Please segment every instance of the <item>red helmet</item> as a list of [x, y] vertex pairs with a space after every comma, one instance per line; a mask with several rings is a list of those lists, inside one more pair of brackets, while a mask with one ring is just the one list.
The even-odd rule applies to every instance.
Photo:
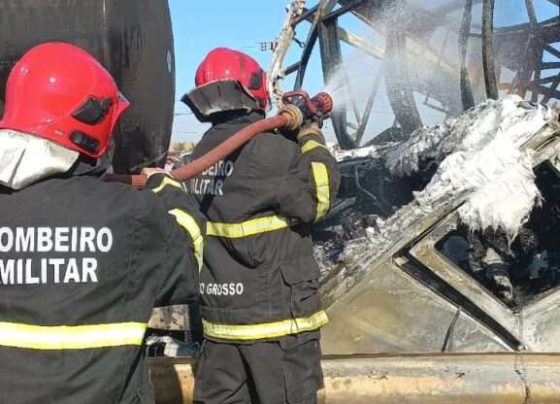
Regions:
[[212, 82], [223, 80], [234, 80], [240, 83], [254, 96], [258, 104], [259, 108], [266, 112], [269, 102], [269, 97], [267, 87], [267, 77], [266, 73], [256, 61], [251, 57], [244, 53], [226, 48], [217, 48], [209, 52], [197, 69], [195, 80], [195, 85], [199, 87]]
[[26, 53], [10, 73], [7, 84], [4, 115], [0, 123], [0, 127], [16, 130], [51, 140], [69, 149], [77, 151], [93, 158], [97, 158], [105, 154], [114, 128], [120, 116], [129, 105], [128, 101], [121, 95], [112, 77], [102, 65], [87, 52], [76, 46], [64, 43], [54, 42], [36, 46]]

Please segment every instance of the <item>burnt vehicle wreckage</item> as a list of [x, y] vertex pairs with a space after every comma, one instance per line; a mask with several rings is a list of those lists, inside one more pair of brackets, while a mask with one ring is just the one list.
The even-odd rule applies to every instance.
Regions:
[[[323, 330], [325, 385], [324, 400], [338, 402], [556, 402], [560, 396], [560, 255], [557, 236], [560, 223], [560, 128], [558, 106], [560, 98], [560, 8], [558, 0], [324, 0], [311, 2], [292, 0], [288, 14], [275, 48], [270, 87], [275, 99], [281, 99], [281, 80], [292, 80], [296, 90], [312, 85], [311, 67], [322, 69], [325, 89], [333, 94], [336, 106], [326, 130], [332, 129], [339, 144], [334, 148], [342, 171], [342, 186], [330, 216], [315, 227], [316, 257], [322, 268], [321, 294], [331, 322]], [[26, 49], [39, 42], [56, 39], [74, 42], [93, 52], [111, 70], [135, 106], [119, 129], [113, 163], [116, 173], [137, 173], [142, 166], [163, 163], [171, 132], [174, 79], [173, 45], [167, 3], [148, 1], [66, 1], [52, 2], [0, 0], [5, 37], [11, 41], [0, 59], [0, 89], [10, 68]], [[155, 309], [147, 349], [152, 356], [151, 371], [159, 403], [189, 402], [192, 396], [193, 372], [202, 332], [197, 306]], [[283, 62], [296, 54], [294, 63]], [[31, 33], [28, 20], [36, 27]]]
[[[342, 173], [341, 191], [330, 215], [315, 227], [316, 257], [322, 268], [322, 296], [331, 321], [323, 330], [327, 403], [348, 400], [355, 402], [473, 402], [518, 402], [555, 400], [559, 396], [557, 356], [544, 354], [558, 352], [559, 259], [557, 241], [559, 171], [558, 166], [558, 109], [560, 74], [560, 21], [557, 1], [516, 1], [516, 19], [503, 11], [509, 5], [502, 1], [324, 1], [306, 8], [305, 1], [293, 1], [278, 41], [272, 67], [271, 90], [277, 100], [281, 98], [280, 81], [292, 79], [296, 89], [307, 88], [308, 68], [322, 66], [324, 82], [336, 101], [331, 124], [338, 142], [336, 152]], [[172, 371], [189, 380], [193, 376], [189, 361], [177, 361]], [[285, 66], [284, 60], [301, 48], [299, 60]], [[294, 32], [302, 32], [308, 37], [301, 41]], [[181, 393], [188, 396], [188, 386]]]
[[[502, 1], [435, 1], [428, 4], [412, 1], [323, 1], [313, 7], [300, 11], [292, 21], [296, 28], [306, 22], [311, 24], [300, 60], [285, 69], [282, 74], [295, 74], [295, 88], [305, 85], [305, 76], [313, 49], [319, 47], [324, 80], [344, 89], [347, 103], [333, 114], [332, 123], [340, 148], [347, 149], [370, 145], [375, 157], [347, 158], [353, 153], [341, 154], [341, 166], [344, 180], [337, 207], [318, 230], [317, 238], [326, 238], [328, 243], [355, 238], [379, 218], [386, 219], [414, 198], [412, 192], [424, 189], [438, 165], [426, 158], [423, 169], [399, 179], [385, 167], [386, 151], [396, 142], [403, 142], [423, 127], [423, 116], [438, 111], [441, 120], [458, 116], [485, 99], [496, 99], [507, 94], [515, 94], [533, 102], [555, 105], [560, 96], [560, 53], [558, 49], [560, 26], [557, 2], [527, 0], [506, 4]], [[539, 186], [544, 196], [543, 206], [533, 212], [530, 220], [513, 243], [500, 230], [472, 233], [462, 225], [458, 231], [469, 245], [461, 265], [510, 307], [516, 308], [540, 293], [556, 286], [558, 261], [550, 249], [537, 247], [554, 235], [547, 224], [555, 215], [554, 199], [556, 178], [547, 167], [538, 167]], [[392, 125], [375, 136], [367, 136], [367, 126], [375, 117], [376, 107], [390, 109]], [[349, 13], [370, 28], [374, 34], [356, 35], [344, 26], [356, 27], [350, 20], [344, 18]], [[537, 260], [544, 254], [548, 264], [543, 271], [514, 269], [515, 265], [529, 267], [530, 254]], [[352, 78], [358, 71], [351, 64], [365, 62], [375, 79]], [[492, 245], [500, 257], [490, 271], [482, 259]], [[539, 21], [536, 13], [548, 7], [547, 17]], [[509, 25], [513, 14], [527, 22]], [[354, 50], [346, 53], [343, 44], [350, 45]], [[369, 90], [355, 89], [365, 83]], [[366, 57], [380, 62], [367, 64]], [[514, 14], [504, 7], [516, 8]], [[341, 92], [334, 87], [335, 98]]]

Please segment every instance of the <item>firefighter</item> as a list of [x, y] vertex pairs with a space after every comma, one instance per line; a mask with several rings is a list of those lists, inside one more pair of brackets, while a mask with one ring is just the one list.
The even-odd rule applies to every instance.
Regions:
[[[189, 182], [188, 186], [199, 202], [201, 211], [208, 221], [206, 246], [200, 286], [205, 341], [197, 373], [195, 400], [200, 403], [314, 403], [323, 382], [320, 361], [320, 328], [329, 321], [322, 307], [318, 291], [319, 268], [313, 257], [313, 247], [310, 235], [310, 224], [326, 216], [337, 193], [339, 178], [335, 160], [325, 146], [325, 141], [317, 124], [308, 124], [298, 134], [263, 133]], [[269, 103], [266, 74], [255, 60], [240, 52], [224, 48], [219, 48], [210, 52], [198, 68], [195, 81], [196, 88], [183, 98], [199, 119], [212, 125], [195, 148], [192, 158], [198, 158], [224, 141], [245, 126], [263, 119]]]
[[154, 403], [146, 366], [143, 340], [152, 306], [187, 302], [197, 296], [202, 243], [201, 225], [189, 211], [191, 205], [177, 181], [151, 170], [147, 191], [137, 191], [125, 185], [103, 182], [100, 176], [106, 171], [112, 132], [120, 116], [129, 105], [106, 70], [89, 54], [77, 47], [62, 43], [46, 43], [33, 48], [15, 65], [8, 79], [5, 110], [0, 125], [0, 208], [2, 212], [0, 233], [0, 403]]

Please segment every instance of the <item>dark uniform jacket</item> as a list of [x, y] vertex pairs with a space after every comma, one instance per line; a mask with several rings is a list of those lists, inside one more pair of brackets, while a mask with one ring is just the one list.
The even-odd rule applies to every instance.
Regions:
[[199, 225], [189, 213], [192, 209], [178, 183], [162, 175], [154, 175], [149, 182], [150, 190], [138, 191], [124, 185], [104, 182], [95, 176], [82, 175], [69, 178], [51, 178], [17, 192], [0, 187], [0, 209], [2, 214], [0, 232], [0, 403], [82, 404], [87, 403], [152, 403], [154, 399], [148, 377], [142, 345], [145, 331], [153, 306], [187, 302], [197, 295], [199, 264], [196, 255], [201, 255], [202, 237]]
[[[340, 182], [335, 160], [323, 144], [320, 136], [306, 136], [300, 144], [279, 134], [264, 133], [257, 136], [243, 147], [190, 181], [189, 188], [198, 200], [202, 211], [208, 220], [204, 258], [206, 266], [202, 269], [200, 286], [204, 331], [206, 337], [214, 340], [238, 342], [275, 339], [318, 329], [329, 320], [322, 308], [318, 291], [319, 270], [313, 256], [313, 247], [310, 235], [310, 224], [326, 215], [335, 197]], [[215, 125], [205, 134], [193, 152], [193, 158], [197, 158], [214, 148], [243, 127], [262, 118], [257, 112]]]

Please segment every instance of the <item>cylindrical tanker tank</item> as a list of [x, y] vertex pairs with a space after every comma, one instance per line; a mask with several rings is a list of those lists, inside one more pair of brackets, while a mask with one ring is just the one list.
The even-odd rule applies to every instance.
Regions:
[[0, 0], [0, 33], [2, 40], [0, 51], [0, 102], [4, 97], [6, 80], [10, 70], [20, 57], [34, 45], [49, 41], [62, 41], [78, 45], [90, 52], [112, 73], [124, 95], [131, 101], [132, 106], [125, 114], [115, 135], [115, 149], [113, 164], [115, 173], [137, 173], [142, 167], [154, 164], [161, 165], [168, 149], [171, 134], [175, 93], [175, 75], [173, 41], [169, 7], [166, 0]]

